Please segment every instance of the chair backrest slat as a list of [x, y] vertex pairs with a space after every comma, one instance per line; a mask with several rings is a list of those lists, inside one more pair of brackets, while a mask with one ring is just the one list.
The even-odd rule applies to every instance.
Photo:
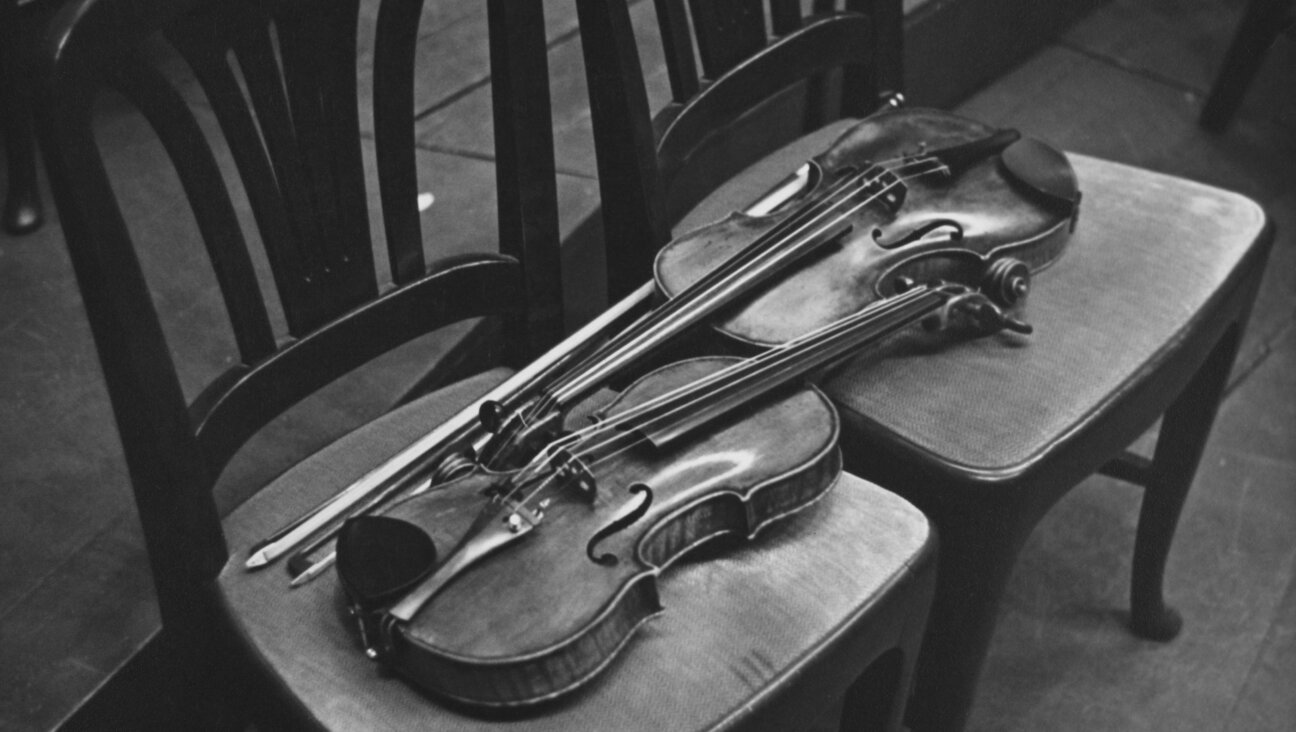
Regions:
[[374, 263], [368, 231], [367, 206], [363, 191], [353, 187], [364, 180], [355, 92], [356, 10], [354, 3], [288, 4], [274, 17], [294, 136], [309, 193], [308, 216], [300, 222], [299, 230], [308, 233], [298, 241], [310, 266], [302, 275], [313, 286], [307, 290], [312, 300], [302, 308], [311, 316], [289, 324], [290, 332], [299, 336], [375, 296]]
[[772, 32], [776, 35], [784, 35], [795, 30], [801, 26], [802, 18], [801, 8], [799, 0], [770, 0]]
[[[358, 134], [354, 66], [355, 4], [345, 2], [308, 10], [285, 5], [272, 15], [259, 8], [236, 2], [222, 11], [197, 12], [169, 34], [198, 77], [228, 138], [263, 239], [290, 333], [299, 337], [376, 294], [367, 215], [362, 186], [362, 163]], [[238, 86], [229, 58], [236, 60], [247, 92]]]
[[187, 161], [175, 168], [189, 201], [221, 291], [241, 357], [245, 362], [264, 358], [275, 350], [275, 341], [262, 295], [240, 226], [218, 165], [196, 120], [180, 96], [153, 67], [131, 54], [107, 71], [109, 82], [142, 112], [172, 158]]
[[712, 158], [702, 165], [695, 158], [708, 144], [720, 141], [726, 128], [763, 101], [800, 82], [816, 79], [819, 74], [835, 68], [867, 65], [872, 51], [859, 40], [869, 36], [870, 21], [861, 15], [814, 21], [779, 39], [731, 71], [724, 84], [712, 84], [676, 110], [667, 110], [666, 124], [658, 124], [657, 163], [667, 201], [665, 214], [670, 221], [680, 218], [710, 191], [754, 160], [774, 149], [748, 149], [743, 157], [733, 158], [728, 166], [717, 166]]
[[[266, 26], [255, 26], [242, 35], [233, 46], [244, 79], [264, 147], [274, 174], [277, 206], [287, 216], [287, 231], [271, 230], [282, 235], [271, 239], [267, 232], [266, 241], [274, 241], [266, 249], [290, 332], [298, 332], [308, 324], [322, 319], [313, 305], [317, 298], [313, 291], [322, 284], [311, 274], [320, 268], [311, 242], [318, 242], [318, 223], [313, 215], [308, 190], [310, 180], [301, 163], [303, 155], [295, 130], [270, 32]], [[246, 109], [247, 99], [229, 97], [229, 105]], [[217, 47], [211, 50], [224, 57], [224, 48]], [[243, 169], [240, 173], [246, 178], [250, 171]]]
[[426, 267], [417, 199], [409, 196], [408, 191], [417, 190], [418, 183], [415, 157], [404, 151], [415, 149], [415, 121], [412, 114], [404, 112], [414, 108], [414, 67], [419, 18], [424, 0], [389, 0], [380, 6], [376, 22], [374, 46], [373, 103], [375, 137], [393, 143], [376, 147], [376, 162], [390, 269], [394, 283], [401, 285], [423, 276]]
[[[854, 117], [861, 117], [877, 108], [879, 103], [888, 101], [891, 96], [904, 91], [903, 60], [903, 31], [904, 13], [902, 0], [845, 0], [845, 10], [869, 16], [872, 23], [872, 60], [870, 64], [872, 83], [872, 97], [861, 94], [845, 95], [841, 114]], [[833, 0], [816, 0], [816, 2], [826, 2], [831, 5]]]
[[696, 36], [704, 75], [709, 79], [716, 79], [765, 46], [767, 38], [763, 4], [749, 0], [690, 0], [694, 32]]
[[[285, 303], [295, 303], [304, 297], [299, 278], [290, 276], [297, 251], [296, 235], [286, 209], [286, 204], [266, 149], [272, 142], [270, 127], [266, 124], [259, 128], [223, 48], [210, 43], [207, 35], [199, 29], [190, 28], [186, 32], [176, 29], [170, 35], [202, 86], [224, 135], [230, 141], [229, 148], [236, 165], [262, 239], [278, 241], [281, 245], [267, 251], [272, 275]], [[244, 353], [244, 363], [254, 362], [269, 353]]]
[[[656, 142], [644, 79], [627, 4], [624, 0], [576, 0], [592, 114], [608, 270], [608, 295], [614, 302], [641, 286], [657, 248], [668, 240], [670, 231], [664, 209], [664, 200], [656, 163]], [[660, 3], [657, 11], [666, 37], [675, 24], [662, 15]]]
[[662, 38], [662, 45], [673, 98], [677, 101], [683, 101], [696, 94], [699, 88], [699, 80], [694, 53], [693, 38], [683, 0], [655, 0], [655, 7]]
[[538, 252], [559, 239], [557, 207], [546, 203], [557, 199], [557, 183], [552, 124], [540, 124], [536, 114], [517, 108], [519, 100], [547, 114], [550, 102], [546, 38], [532, 29], [544, 26], [543, 3], [512, 0], [488, 0], [488, 22], [490, 26], [493, 109], [497, 164], [496, 169], [500, 230], [501, 252], [524, 261], [525, 288], [530, 302], [538, 304], [527, 312], [527, 321], [514, 324], [525, 329], [506, 334], [506, 339], [535, 355], [544, 344], [556, 342], [561, 334], [562, 266], [558, 258], [537, 256]]

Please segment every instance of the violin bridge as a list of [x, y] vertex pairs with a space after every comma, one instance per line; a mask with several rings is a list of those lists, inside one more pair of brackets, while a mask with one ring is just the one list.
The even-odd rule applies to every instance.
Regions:
[[575, 488], [579, 494], [592, 504], [597, 494], [597, 483], [593, 474], [585, 463], [568, 450], [563, 449], [556, 453], [552, 463], [555, 468], [556, 474], [562, 482]]
[[908, 190], [907, 186], [899, 176], [890, 169], [875, 165], [868, 170], [865, 178], [866, 182], [859, 192], [871, 203], [877, 203], [891, 215], [895, 215], [903, 204]]

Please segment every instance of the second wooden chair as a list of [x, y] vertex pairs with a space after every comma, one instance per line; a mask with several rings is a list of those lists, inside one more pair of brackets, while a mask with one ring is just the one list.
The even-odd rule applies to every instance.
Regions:
[[[959, 730], [969, 713], [1005, 586], [1022, 545], [1043, 514], [1081, 480], [1099, 470], [1145, 487], [1133, 561], [1130, 628], [1147, 639], [1170, 640], [1182, 622], [1163, 600], [1162, 577], [1175, 526], [1211, 427], [1259, 283], [1272, 233], [1264, 212], [1250, 199], [1208, 186], [1082, 155], [1070, 155], [1084, 198], [1077, 228], [1061, 261], [1039, 277], [1026, 311], [1036, 333], [1017, 349], [992, 340], [959, 343], [941, 350], [857, 361], [822, 384], [846, 417], [846, 463], [859, 474], [915, 502], [933, 521], [942, 537], [938, 589], [908, 720], [914, 730]], [[856, 122], [899, 90], [901, 19], [899, 1], [815, 3], [816, 14], [803, 18], [797, 2], [742, 3], [660, 0], [654, 5], [674, 100], [651, 116], [627, 3], [578, 0], [589, 85], [613, 298], [650, 277], [653, 255], [672, 237], [745, 208]], [[1160, 438], [1150, 461], [1124, 449], [1160, 420]], [[760, 110], [788, 95], [804, 101], [773, 121]], [[825, 96], [825, 69], [840, 68], [840, 100]], [[823, 109], [839, 109], [842, 119], [827, 124]], [[874, 73], [859, 73], [875, 53]], [[870, 20], [878, 42], [868, 46]]]

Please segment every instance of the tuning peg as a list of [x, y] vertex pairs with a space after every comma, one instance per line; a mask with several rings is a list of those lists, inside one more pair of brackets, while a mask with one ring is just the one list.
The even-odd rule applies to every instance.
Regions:
[[1030, 291], [1030, 269], [1024, 262], [1010, 257], [1004, 257], [991, 264], [986, 272], [980, 289], [996, 303], [1008, 307], [1012, 307], [1025, 298]]
[[1033, 333], [1033, 326], [1025, 322], [1013, 317], [1005, 315], [1003, 319], [1003, 327], [1008, 330], [1021, 334], [1027, 335]]
[[972, 319], [986, 332], [991, 333], [1001, 330], [1008, 330], [1022, 334], [1029, 334], [1033, 332], [1032, 326], [1010, 315], [990, 301], [984, 300], [976, 304], [971, 312]]
[[973, 291], [955, 296], [949, 300], [939, 312], [923, 321], [923, 325], [929, 330], [937, 331], [946, 329], [955, 318], [969, 321], [978, 330], [987, 335], [1002, 330], [1008, 330], [1022, 334], [1029, 334], [1033, 332], [1032, 326], [1009, 314], [982, 293]]

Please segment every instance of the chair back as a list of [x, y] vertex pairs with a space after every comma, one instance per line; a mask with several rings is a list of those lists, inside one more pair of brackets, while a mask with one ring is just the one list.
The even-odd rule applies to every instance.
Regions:
[[804, 14], [800, 0], [654, 0], [673, 99], [654, 115], [650, 111], [634, 32], [625, 0], [577, 0], [591, 104], [607, 250], [609, 297], [619, 299], [647, 279], [657, 249], [670, 240], [670, 227], [722, 182], [778, 147], [835, 119], [866, 115], [900, 89], [900, 0], [847, 0], [842, 8], [830, 0], [815, 0], [811, 13]]
[[[500, 318], [512, 361], [521, 362], [560, 335], [561, 317], [556, 196], [543, 25], [538, 4], [490, 0], [500, 251], [441, 257], [458, 244], [420, 230], [414, 138], [414, 57], [422, 0], [380, 0], [370, 75], [357, 51], [359, 0], [78, 0], [62, 10], [44, 47], [37, 110], [47, 169], [119, 430], [152, 565], [164, 629], [200, 631], [205, 588], [228, 558], [212, 488], [224, 465], [246, 440], [287, 408], [349, 371], [418, 336], [471, 317]], [[157, 305], [96, 139], [95, 99], [112, 89], [142, 114], [164, 149], [194, 216], [236, 345], [229, 367], [190, 401], [185, 396]], [[390, 279], [381, 276], [369, 224], [358, 89], [372, 87], [375, 150]], [[180, 79], [157, 50], [163, 38], [186, 63], [197, 83]], [[245, 193], [254, 224], [241, 227], [230, 191]], [[216, 151], [227, 150], [237, 174], [222, 171]], [[426, 262], [424, 233], [437, 260]]]

